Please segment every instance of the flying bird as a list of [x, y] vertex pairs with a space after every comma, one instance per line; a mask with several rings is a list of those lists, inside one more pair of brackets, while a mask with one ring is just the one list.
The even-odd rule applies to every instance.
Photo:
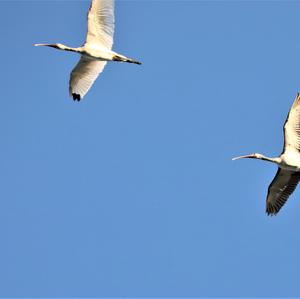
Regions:
[[284, 145], [283, 150], [280, 156], [271, 158], [258, 153], [233, 158], [233, 160], [244, 158], [250, 158], [268, 161], [278, 165], [278, 170], [273, 180], [269, 186], [266, 202], [266, 213], [272, 216], [277, 214], [286, 202], [295, 189], [300, 179], [300, 94], [298, 93], [290, 110], [284, 125]]
[[69, 47], [62, 44], [35, 44], [35, 46], [46, 46], [61, 50], [74, 52], [81, 55], [79, 62], [71, 72], [69, 84], [69, 92], [74, 101], [80, 101], [90, 89], [93, 83], [97, 78], [99, 74], [103, 71], [107, 61], [114, 61], [141, 64], [140, 62], [117, 53], [112, 50], [114, 30], [114, 0], [92, 0], [87, 19], [88, 26], [86, 40], [83, 46], [76, 48]]

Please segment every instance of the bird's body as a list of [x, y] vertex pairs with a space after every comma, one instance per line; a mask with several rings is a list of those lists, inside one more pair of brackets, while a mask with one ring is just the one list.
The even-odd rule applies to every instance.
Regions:
[[101, 61], [113, 61], [113, 57], [118, 54], [115, 53], [115, 52], [107, 50], [97, 46], [98, 45], [86, 44], [85, 46], [81, 48], [81, 53], [84, 57]]
[[81, 55], [81, 58], [71, 73], [69, 87], [70, 94], [74, 100], [81, 100], [88, 91], [98, 76], [103, 70], [108, 61], [117, 61], [138, 64], [142, 63], [112, 51], [114, 28], [114, 0], [93, 0], [88, 15], [88, 29], [86, 39], [86, 41], [82, 47], [75, 48], [66, 46], [62, 44], [35, 44], [35, 46], [46, 46], [65, 51], [75, 52]]
[[278, 157], [270, 158], [258, 153], [237, 157], [232, 160], [236, 160], [242, 158], [250, 158], [268, 161], [278, 165], [278, 170], [276, 175], [270, 185], [268, 191], [266, 207], [266, 211], [268, 215], [276, 215], [296, 188], [297, 185], [300, 180], [300, 94], [297, 95], [287, 117], [284, 127], [284, 146], [282, 154]]
[[279, 157], [279, 161], [278, 166], [283, 169], [293, 171], [300, 171], [300, 153], [295, 151], [289, 151], [288, 154], [284, 154]]

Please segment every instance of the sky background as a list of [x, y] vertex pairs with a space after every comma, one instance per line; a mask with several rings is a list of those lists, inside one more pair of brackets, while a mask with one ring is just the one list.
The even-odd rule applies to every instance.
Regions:
[[285, 297], [300, 296], [300, 187], [276, 217], [267, 217], [264, 211], [267, 189], [276, 172], [276, 165], [252, 160], [230, 161], [236, 155], [260, 152], [271, 156], [281, 154], [283, 141], [282, 126], [295, 96], [300, 89], [300, 27], [299, 23], [300, 1], [116, 1], [116, 26], [114, 50], [143, 62], [142, 66], [110, 62], [83, 101], [74, 103], [68, 96], [69, 73], [79, 59], [76, 54], [45, 48], [34, 48], [33, 43], [58, 42], [77, 47], [83, 43], [86, 31], [86, 15], [90, 1], [0, 1], [1, 66], [0, 151], [0, 297]]

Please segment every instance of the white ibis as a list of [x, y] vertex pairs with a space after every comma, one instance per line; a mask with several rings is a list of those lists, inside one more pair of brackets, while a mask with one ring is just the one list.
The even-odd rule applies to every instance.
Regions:
[[242, 158], [251, 158], [263, 160], [275, 163], [279, 166], [276, 174], [268, 189], [266, 204], [266, 213], [272, 216], [277, 214], [288, 199], [295, 189], [300, 179], [300, 94], [298, 93], [290, 110], [284, 125], [284, 145], [282, 154], [278, 157], [270, 158], [258, 153], [232, 158], [235, 160]]
[[86, 41], [82, 47], [74, 48], [66, 46], [62, 44], [35, 44], [35, 46], [46, 46], [61, 50], [79, 53], [81, 57], [78, 63], [72, 71], [70, 76], [69, 87], [70, 96], [72, 96], [74, 101], [80, 101], [88, 91], [98, 76], [103, 70], [108, 60], [109, 61], [127, 62], [130, 63], [141, 64], [140, 62], [112, 51], [114, 28], [114, 0], [92, 0], [92, 2], [88, 14], [88, 27]]

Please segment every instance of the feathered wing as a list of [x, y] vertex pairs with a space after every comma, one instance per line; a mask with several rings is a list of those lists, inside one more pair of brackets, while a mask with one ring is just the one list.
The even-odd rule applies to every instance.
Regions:
[[90, 8], [88, 14], [88, 30], [86, 39], [86, 43], [94, 44], [98, 44], [98, 45], [107, 49], [111, 50], [113, 44], [114, 26], [114, 0], [93, 0]]
[[91, 60], [82, 56], [78, 63], [72, 71], [70, 76], [69, 89], [70, 95], [76, 100], [80, 101], [89, 90], [94, 82], [98, 76], [103, 70], [106, 64], [106, 61]]
[[266, 203], [266, 213], [269, 215], [276, 215], [288, 199], [295, 189], [300, 179], [300, 173], [286, 170], [279, 168], [275, 176], [268, 189], [268, 193]]
[[300, 94], [297, 94], [297, 95], [291, 108], [287, 117], [284, 127], [284, 147], [283, 152], [285, 151], [292, 150], [296, 150], [300, 152]]

